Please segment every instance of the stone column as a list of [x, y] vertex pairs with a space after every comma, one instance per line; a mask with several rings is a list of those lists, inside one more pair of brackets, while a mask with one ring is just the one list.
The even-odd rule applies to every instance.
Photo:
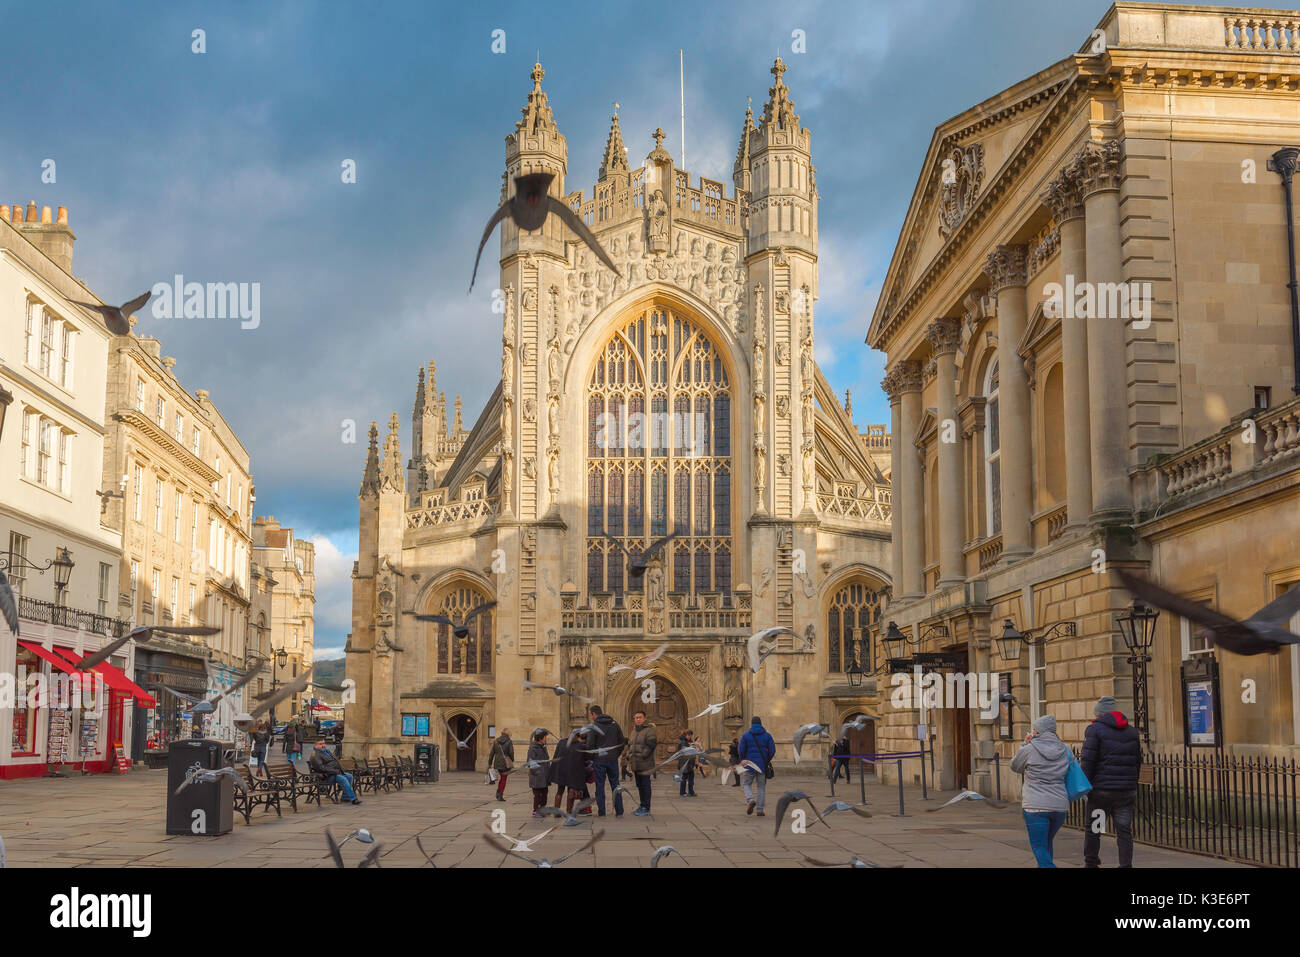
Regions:
[[[898, 476], [895, 495], [901, 486], [902, 592], [905, 598], [917, 598], [924, 594], [923, 568], [924, 542], [924, 528], [923, 524], [924, 498], [920, 456], [915, 444], [915, 436], [920, 423], [922, 378], [921, 365], [918, 361], [906, 360], [899, 363], [894, 370], [901, 399], [900, 431], [895, 440], [898, 447]], [[900, 503], [895, 499], [894, 508], [899, 509]]]
[[903, 538], [902, 527], [903, 499], [901, 491], [900, 457], [902, 428], [901, 407], [901, 389], [896, 372], [889, 372], [881, 383], [881, 388], [889, 397], [891, 413], [891, 580], [891, 603], [901, 597], [904, 589], [902, 584], [903, 568]]
[[961, 428], [956, 405], [956, 377], [955, 354], [960, 342], [960, 323], [953, 319], [938, 319], [926, 329], [926, 337], [933, 351], [936, 365], [938, 426], [939, 544], [940, 569], [939, 584], [944, 587], [965, 581], [964, 554], [964, 511], [962, 497], [962, 455]]
[[1127, 468], [1128, 438], [1128, 398], [1124, 318], [1109, 314], [1108, 295], [1097, 292], [1122, 281], [1119, 217], [1120, 148], [1117, 141], [1087, 143], [1070, 166], [1080, 179], [1084, 200], [1087, 279], [1093, 292], [1094, 309], [1086, 321], [1091, 451], [1092, 521], [1104, 523], [1131, 521], [1131, 494]]
[[1083, 196], [1078, 171], [1070, 163], [1050, 185], [1042, 200], [1051, 209], [1060, 233], [1060, 259], [1062, 276], [1061, 331], [1063, 358], [1063, 414], [1067, 487], [1067, 529], [1078, 529], [1086, 526], [1092, 510], [1092, 486], [1090, 444], [1088, 341], [1088, 321], [1075, 315], [1073, 308], [1074, 291], [1086, 278], [1086, 242]]
[[1001, 475], [1002, 554], [1005, 559], [1016, 560], [1032, 554], [1031, 517], [1031, 437], [1029, 423], [1029, 386], [1018, 347], [1027, 325], [1027, 247], [1023, 245], [1001, 245], [987, 257], [985, 269], [998, 302], [999, 424]]

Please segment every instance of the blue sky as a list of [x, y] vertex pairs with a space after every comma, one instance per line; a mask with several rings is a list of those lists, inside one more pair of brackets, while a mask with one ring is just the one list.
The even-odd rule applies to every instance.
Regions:
[[[252, 330], [234, 321], [142, 318], [137, 333], [159, 335], [187, 389], [205, 388], [251, 452], [260, 514], [272, 514], [318, 544], [317, 652], [338, 653], [349, 626], [350, 574], [367, 424], [398, 410], [406, 441], [418, 365], [436, 359], [441, 390], [464, 397], [467, 428], [495, 386], [499, 317], [490, 313], [491, 282], [464, 295], [478, 237], [497, 200], [505, 143], [530, 87], [529, 72], [540, 48], [550, 105], [569, 146], [568, 189], [592, 189], [615, 99], [633, 167], [649, 152], [656, 125], [669, 132], [665, 146], [679, 157], [678, 48], [685, 50], [688, 170], [728, 183], [747, 96], [761, 109], [778, 52], [789, 64], [785, 78], [812, 143], [821, 201], [817, 357], [833, 386], [852, 389], [858, 425], [889, 420], [879, 386], [884, 359], [862, 341], [934, 126], [1058, 60], [1080, 47], [1109, 5], [1103, 2], [922, 2], [894, 3], [563, 4], [549, 17], [543, 4], [318, 3], [0, 3], [8, 44], [0, 102], [0, 202], [66, 205], [77, 240], [73, 272], [106, 300], [120, 302], [178, 273], [190, 281], [261, 283], [261, 324]], [[344, 419], [358, 422], [357, 444], [340, 441]], [[343, 160], [356, 161], [357, 183], [341, 183]], [[42, 161], [56, 160], [56, 183], [41, 183]], [[206, 53], [191, 53], [193, 30], [205, 30]], [[791, 52], [793, 30], [805, 31], [806, 53]], [[490, 51], [495, 29], [505, 30], [506, 53]]]

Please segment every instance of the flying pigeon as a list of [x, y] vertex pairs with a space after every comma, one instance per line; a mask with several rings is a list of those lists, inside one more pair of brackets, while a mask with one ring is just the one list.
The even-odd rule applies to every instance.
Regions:
[[[676, 853], [679, 857], [683, 857], [674, 846], [669, 845], [665, 845], [655, 849], [651, 859], [651, 868], [657, 868], [661, 859], [671, 854]], [[684, 863], [687, 863], [684, 858], [682, 858]]]
[[722, 763], [721, 759], [710, 758], [711, 755], [724, 753], [722, 748], [704, 749], [692, 746], [677, 751], [654, 767], [653, 772], [682, 758], [698, 758], [708, 761], [715, 761]]
[[492, 601], [478, 605], [467, 612], [461, 623], [457, 624], [446, 615], [416, 615], [415, 618], [420, 621], [425, 621], [445, 624], [452, 628], [454, 636], [458, 639], [468, 637], [470, 621], [475, 617], [495, 607], [498, 602]]
[[373, 847], [362, 859], [358, 865], [358, 869], [372, 866], [380, 868], [379, 857], [384, 845], [376, 843]]
[[992, 807], [1001, 809], [1008, 806], [1006, 802], [998, 801], [987, 798], [981, 794], [972, 790], [964, 789], [940, 807], [927, 809], [928, 812], [932, 813], [964, 800], [982, 801], [987, 803]]
[[171, 635], [208, 636], [220, 633], [220, 628], [209, 626], [169, 626], [153, 624], [138, 626], [128, 631], [124, 635], [84, 658], [74, 666], [81, 670], [89, 670], [95, 666], [106, 661], [123, 646], [133, 639], [148, 640], [152, 632], [157, 632]]
[[207, 699], [206, 703], [213, 708], [223, 700], [241, 689], [251, 682], [260, 673], [265, 662], [250, 668], [246, 674], [236, 682], [216, 695]]
[[[805, 856], [805, 861], [819, 867], [838, 867], [847, 866], [855, 868], [878, 868], [883, 866], [878, 865], [853, 855], [848, 862], [828, 862]], [[902, 865], [888, 865], [882, 867], [893, 868], [901, 868]]]
[[532, 845], [536, 843], [553, 831], [559, 825], [554, 825], [544, 831], [525, 840], [517, 839], [509, 835], [500, 835], [512, 843], [512, 851], [523, 852], [530, 852], [533, 850]]
[[456, 742], [458, 750], [469, 750], [469, 742], [477, 731], [478, 726], [477, 723], [474, 727], [463, 741], [458, 739], [456, 733], [452, 728], [450, 724], [444, 719], [444, 723], [452, 737]]
[[774, 836], [779, 835], [780, 827], [787, 809], [791, 803], [800, 800], [806, 801], [813, 810], [819, 820], [825, 825], [825, 820], [810, 797], [800, 790], [791, 790], [784, 793], [778, 801], [776, 809], [776, 819], [774, 831]]
[[246, 794], [249, 788], [237, 770], [231, 767], [224, 767], [219, 769], [205, 770], [194, 768], [187, 772], [185, 778], [177, 788], [174, 793], [178, 795], [189, 786], [196, 783], [212, 783], [223, 777], [228, 777], [232, 779], [236, 788]]
[[596, 699], [593, 698], [581, 696], [558, 685], [546, 685], [525, 680], [521, 683], [526, 690], [537, 689], [545, 689], [553, 691], [558, 696], [567, 695], [581, 701], [589, 703]]
[[554, 178], [553, 173], [532, 173], [515, 177], [515, 194], [504, 201], [493, 214], [484, 232], [476, 255], [470, 288], [472, 290], [483, 248], [497, 224], [508, 216], [520, 230], [530, 232], [541, 229], [550, 214], [554, 213], [617, 275], [622, 275], [591, 231], [564, 202], [548, 194], [549, 185]]
[[142, 309], [151, 297], [152, 291], [147, 292], [119, 307], [114, 307], [85, 302], [78, 302], [77, 304], [99, 313], [104, 317], [106, 326], [113, 335], [124, 336], [130, 334], [130, 315]]
[[843, 801], [836, 800], [830, 804], [827, 808], [822, 811], [823, 819], [836, 811], [851, 811], [857, 815], [866, 818], [872, 816], [871, 812], [867, 811], [864, 805], [851, 805]]
[[720, 783], [725, 786], [730, 775], [748, 771], [758, 774], [764, 774], [763, 770], [750, 760], [746, 759], [736, 765], [723, 768], [720, 775], [721, 779]]
[[814, 722], [801, 725], [795, 732], [793, 738], [793, 752], [796, 764], [800, 761], [802, 743], [809, 734], [824, 736], [829, 730], [829, 725]]
[[423, 847], [420, 837], [417, 835], [415, 839], [418, 848], [430, 866], [436, 869], [437, 866], [434, 862], [434, 855], [430, 855]]
[[577, 738], [594, 732], [597, 735], [603, 737], [604, 731], [592, 722], [573, 730], [568, 737], [566, 742], [570, 747]]
[[588, 849], [604, 837], [605, 830], [598, 831], [583, 845], [577, 849], [553, 861], [546, 859], [535, 859], [519, 853], [511, 848], [504, 846], [496, 840], [494, 835], [486, 832], [483, 836], [484, 840], [497, 850], [527, 861], [537, 867], [542, 868], [550, 868], [558, 866], [568, 859]]
[[1300, 643], [1300, 636], [1288, 631], [1284, 624], [1300, 610], [1300, 585], [1296, 585], [1245, 620], [1240, 621], [1173, 593], [1123, 569], [1118, 569], [1118, 574], [1128, 591], [1143, 600], [1203, 626], [1203, 634], [1216, 644], [1236, 654], [1250, 656], [1266, 653], [1276, 653], [1284, 646]]
[[617, 745], [609, 746], [605, 746], [593, 749], [578, 749], [583, 753], [595, 754], [599, 757], [603, 757], [610, 753], [625, 747], [628, 742], [626, 741]]
[[853, 720], [849, 722], [845, 722], [840, 729], [839, 737], [843, 737], [847, 731], [852, 730], [862, 731], [866, 729], [876, 718], [872, 716], [863, 714], [858, 716]]
[[620, 539], [605, 533], [603, 537], [615, 543], [624, 553], [628, 559], [628, 573], [631, 581], [639, 581], [645, 574], [654, 555], [665, 547], [667, 543], [682, 533], [676, 531], [654, 541], [638, 556], [634, 556], [623, 543]]
[[[747, 641], [747, 653], [752, 672], [756, 674], [760, 669], [762, 662], [769, 656], [776, 651], [776, 639], [783, 634], [788, 634], [798, 639], [797, 633], [790, 628], [782, 626], [767, 629], [751, 636]], [[765, 644], [769, 645], [766, 651], [760, 651], [760, 647]]]
[[2, 569], [0, 569], [0, 615], [6, 623], [9, 629], [15, 636], [19, 636], [19, 619], [16, 599], [8, 580]]
[[708, 705], [705, 710], [692, 717], [692, 722], [697, 719], [706, 715], [715, 715], [721, 712], [722, 707], [734, 698], [729, 698], [722, 702]]
[[531, 771], [540, 770], [549, 764], [555, 762], [553, 757], [548, 759], [527, 759], [519, 768]]
[[309, 666], [299, 677], [281, 687], [261, 701], [250, 713], [251, 718], [260, 714], [268, 712], [279, 703], [304, 690], [310, 681], [310, 676], [314, 666]]

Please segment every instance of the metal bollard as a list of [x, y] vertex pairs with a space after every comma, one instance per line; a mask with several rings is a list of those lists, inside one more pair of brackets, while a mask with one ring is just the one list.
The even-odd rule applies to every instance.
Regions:
[[995, 752], [993, 760], [995, 767], [996, 793], [996, 797], [1000, 802], [1002, 798], [1001, 790], [1000, 773], [1000, 754]]
[[901, 758], [897, 762], [898, 785], [899, 793], [899, 816], [905, 816], [904, 801], [903, 778], [903, 762]]
[[830, 788], [830, 794], [833, 799], [835, 791], [834, 768], [834, 757], [828, 757], [828, 777]]
[[923, 800], [928, 800], [928, 796], [925, 766], [925, 759], [924, 742], [923, 742], [919, 762], [921, 774], [921, 780], [923, 796]]
[[865, 781], [866, 773], [865, 773], [868, 760], [869, 759], [863, 758], [860, 761], [860, 777], [861, 803], [865, 805], [866, 804]]

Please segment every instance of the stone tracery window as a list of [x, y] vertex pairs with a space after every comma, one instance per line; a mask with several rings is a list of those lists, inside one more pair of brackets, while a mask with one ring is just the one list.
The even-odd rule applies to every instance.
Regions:
[[865, 672], [872, 667], [871, 628], [877, 621], [881, 612], [884, 587], [864, 579], [854, 581], [840, 588], [832, 598], [827, 613], [828, 659], [828, 672], [844, 672], [854, 661], [854, 638], [861, 640], [859, 664]]
[[[436, 649], [437, 674], [491, 674], [494, 642], [494, 609], [475, 616], [470, 622], [468, 637], [463, 640], [456, 638], [451, 627], [443, 623], [429, 623]], [[443, 588], [430, 604], [431, 613], [446, 615], [454, 622], [461, 623], [469, 611], [479, 605], [492, 600], [476, 588], [462, 582]]]
[[642, 587], [629, 581], [622, 552], [602, 535], [615, 536], [636, 556], [649, 543], [674, 531], [680, 534], [665, 550], [665, 588], [684, 593], [732, 591], [731, 536], [732, 523], [731, 386], [720, 350], [695, 322], [660, 305], [653, 305], [616, 330], [596, 360], [587, 389], [587, 587], [589, 593]]

